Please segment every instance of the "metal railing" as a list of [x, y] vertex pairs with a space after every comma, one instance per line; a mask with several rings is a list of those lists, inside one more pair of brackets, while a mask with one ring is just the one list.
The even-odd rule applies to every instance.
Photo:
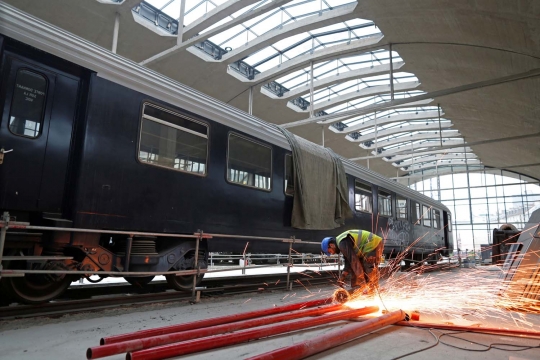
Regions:
[[[193, 275], [192, 301], [197, 301], [196, 290], [197, 279], [201, 274], [223, 272], [241, 269], [245, 275], [249, 254], [243, 253], [239, 259], [243, 259], [243, 266], [211, 270], [199, 268], [199, 246], [201, 240], [225, 238], [272, 241], [289, 243], [288, 255], [279, 254], [279, 258], [286, 259], [287, 273], [287, 290], [293, 286], [290, 280], [290, 270], [294, 263], [293, 259], [298, 256], [292, 254], [293, 244], [298, 243], [319, 245], [320, 243], [303, 241], [292, 236], [288, 238], [253, 236], [206, 233], [201, 230], [191, 235], [185, 234], [106, 230], [37, 226], [24, 222], [10, 221], [9, 213], [4, 212], [0, 221], [0, 277], [22, 277], [26, 274], [64, 274], [89, 276], [94, 275], [113, 275], [121, 277], [132, 276], [146, 276], [167, 275], [186, 276]], [[29, 256], [12, 256], [3, 258], [3, 251], [8, 229], [15, 229], [71, 232], [109, 234], [119, 234], [127, 236], [124, 264], [124, 271], [74, 270], [46, 270], [10, 269], [4, 270], [2, 266], [2, 260], [11, 261], [21, 260], [30, 261], [61, 260], [72, 259], [71, 257], [47, 256], [43, 257]], [[150, 236], [194, 239], [196, 242], [195, 246], [194, 269], [190, 270], [151, 272], [135, 272], [129, 271], [129, 263], [131, 251], [132, 240], [134, 236]], [[322, 270], [322, 266], [333, 266], [338, 265], [338, 271], [341, 272], [341, 257], [336, 257], [336, 263], [323, 263], [332, 257], [319, 256], [321, 261], [317, 266]], [[260, 265], [256, 268], [285, 266], [280, 264], [271, 265]]]

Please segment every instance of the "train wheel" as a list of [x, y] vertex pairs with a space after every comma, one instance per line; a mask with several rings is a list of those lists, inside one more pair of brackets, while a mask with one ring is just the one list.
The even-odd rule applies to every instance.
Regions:
[[150, 283], [154, 278], [154, 276], [146, 276], [144, 277], [124, 277], [124, 279], [132, 285], [140, 288], [144, 287]]
[[[177, 276], [173, 274], [169, 274], [171, 275], [166, 275], [166, 279], [170, 287], [176, 290], [181, 291], [191, 291], [193, 284], [193, 275]], [[202, 281], [204, 274], [202, 274], [197, 277], [196, 286], [199, 286]], [[200, 262], [200, 269], [206, 269], [207, 266], [206, 262]], [[185, 270], [192, 270], [192, 268], [184, 269]]]
[[[29, 304], [34, 304], [45, 303], [58, 297], [70, 286], [71, 282], [77, 280], [73, 275], [61, 274], [27, 274], [23, 277], [11, 277], [1, 278], [3, 290], [14, 300]], [[6, 269], [21, 269], [44, 270], [67, 270], [67, 268], [62, 262], [33, 263], [27, 264], [27, 261], [8, 261], [4, 263]], [[10, 255], [23, 254], [22, 252], [12, 251]]]
[[[16, 277], [3, 279], [1, 280], [6, 280], [5, 284], [8, 288], [10, 293], [15, 299], [28, 304], [37, 304], [47, 302], [56, 298], [62, 294], [70, 285], [73, 280], [73, 277], [66, 274], [27, 274], [23, 277]], [[62, 268], [56, 268], [56, 270], [60, 270]]]

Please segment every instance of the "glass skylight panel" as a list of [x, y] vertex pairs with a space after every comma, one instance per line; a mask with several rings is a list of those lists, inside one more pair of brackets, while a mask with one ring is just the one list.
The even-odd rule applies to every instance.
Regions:
[[202, 34], [214, 28], [230, 21], [244, 14], [245, 13], [259, 9], [257, 8], [272, 0], [262, 0], [257, 3], [250, 6], [247, 6], [234, 13], [235, 14], [230, 15], [200, 32], [200, 34]]
[[[145, 0], [147, 3], [155, 7], [156, 8], [161, 10], [163, 7], [173, 2], [175, 2], [178, 0]], [[180, 6], [178, 6], [178, 9], [180, 9]]]
[[[355, 79], [334, 85], [315, 91], [313, 95], [326, 94], [326, 98], [324, 100], [330, 100], [335, 97], [360, 90], [364, 88], [380, 85], [389, 85], [390, 74], [363, 78], [359, 80]], [[407, 81], [416, 81], [418, 80], [413, 74], [401, 72], [394, 74], [394, 82], [397, 83]], [[307, 101], [310, 97], [309, 93], [301, 96]], [[314, 96], [315, 102], [323, 100], [318, 96]], [[328, 89], [332, 90], [329, 93]]]
[[[331, 44], [324, 43], [317, 36], [314, 40], [311, 32], [305, 32], [307, 33], [298, 34], [282, 40], [269, 47], [275, 49], [275, 54], [282, 53], [282, 62], [311, 51], [314, 51], [320, 48], [325, 47], [328, 45], [334, 45], [338, 42], [344, 42], [348, 41], [348, 38], [338, 38]], [[262, 65], [261, 61], [255, 63], [250, 61], [249, 57], [243, 61], [255, 67], [257, 70], [262, 71], [258, 66]], [[337, 34], [347, 34], [348, 30], [346, 26], [342, 26], [343, 31]], [[289, 48], [296, 44], [298, 48]]]
[[257, 70], [263, 72], [275, 67], [276, 67], [281, 64], [279, 56], [277, 57], [275, 57], [265, 62], [257, 67]]
[[[184, 18], [184, 25], [186, 26], [205, 16], [209, 12], [230, 0], [186, 0]], [[178, 20], [180, 16], [180, 12], [181, 0], [146, 0], [144, 1], [153, 6], [174, 19]], [[256, 8], [262, 4], [271, 1], [269, 0], [262, 0], [257, 3], [247, 6], [214, 24], [210, 27], [200, 32], [202, 33], [231, 20], [241, 15], [246, 12]]]
[[[389, 51], [382, 49], [375, 51], [366, 53], [359, 55], [345, 57], [320, 63], [314, 65], [314, 80], [318, 80], [344, 73], [353, 70], [369, 67], [375, 65], [385, 64], [389, 63]], [[294, 72], [277, 79], [276, 82], [284, 86], [290, 90], [300, 86], [308, 86], [310, 81], [309, 75], [310, 73], [310, 67], [305, 68]], [[249, 59], [252, 64], [256, 63], [267, 57], [272, 50], [265, 52], [265, 56], [261, 56], [259, 52], [249, 57]], [[398, 53], [394, 51], [392, 53], [394, 63], [402, 60]]]
[[[283, 51], [287, 48], [293, 45], [309, 38], [310, 38], [310, 35], [306, 33], [302, 33], [300, 34], [293, 35], [289, 37], [288, 37], [277, 42], [272, 45], [273, 48], [278, 51]], [[311, 43], [311, 40], [308, 41]]]
[[[242, 24], [239, 28], [235, 27], [227, 30], [220, 34], [219, 39], [215, 36], [208, 39], [213, 43], [217, 44], [223, 48], [228, 47], [234, 48], [238, 46], [236, 41], [232, 40], [239, 36], [245, 39], [252, 39], [265, 33], [277, 27], [282, 26], [300, 19], [307, 16], [313, 16], [318, 15], [321, 11], [321, 2], [313, 0], [297, 0], [287, 4], [275, 10], [270, 11], [261, 15]], [[334, 3], [340, 4], [342, 2], [328, 1], [323, 1], [322, 12], [330, 11], [334, 6], [341, 6], [331, 4]], [[223, 41], [223, 39], [228, 39], [232, 42]], [[250, 36], [245, 32], [251, 32]], [[354, 0], [347, 3], [355, 2]]]
[[[312, 13], [316, 13], [321, 11], [320, 1], [308, 1], [303, 0], [299, 1], [295, 1], [290, 4], [290, 6], [284, 6], [286, 14], [290, 17], [299, 17], [305, 14]], [[323, 11], [330, 8], [323, 3]]]
[[271, 48], [267, 47], [257, 52], [249, 57], [249, 61], [250, 62], [246, 61], [245, 62], [251, 65], [264, 60], [275, 54], [275, 50]]
[[[341, 104], [331, 108], [325, 109], [328, 114], [338, 113], [338, 112], [357, 108], [361, 108], [369, 105], [382, 103], [390, 100], [390, 94], [380, 94], [373, 96], [369, 97], [365, 97], [352, 100], [344, 104]], [[411, 91], [395, 93], [394, 96], [396, 98], [406, 98], [423, 94], [425, 94], [425, 92], [417, 90], [413, 90]], [[360, 118], [352, 118], [356, 120]]]
[[[298, 56], [311, 51], [312, 49], [311, 41], [309, 41], [298, 45], [289, 50], [283, 54], [284, 57], [285, 55], [287, 59], [291, 59]], [[283, 63], [286, 60], [284, 59]]]
[[176, 0], [167, 5], [161, 9], [160, 10], [167, 15], [175, 19], [178, 19], [180, 15], [180, 0], [176, 1]]
[[241, 36], [237, 34], [245, 28], [241, 24], [233, 27], [231, 30], [237, 30], [234, 32], [222, 32], [208, 39], [215, 44], [219, 45], [223, 48], [229, 46], [234, 49], [236, 46], [234, 47], [230, 44], [224, 45], [228, 42], [240, 41], [243, 46], [246, 41], [246, 36]]
[[281, 12], [275, 12], [269, 15], [264, 14], [264, 17], [261, 16], [241, 24], [246, 28], [248, 28], [256, 34], [261, 35], [277, 27], [282, 23], [282, 19]]

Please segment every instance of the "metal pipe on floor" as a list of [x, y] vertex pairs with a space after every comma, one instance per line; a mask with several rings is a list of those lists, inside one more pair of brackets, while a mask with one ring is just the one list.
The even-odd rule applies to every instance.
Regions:
[[323, 325], [338, 321], [351, 319], [380, 310], [376, 305], [359, 309], [343, 311], [338, 313], [324, 315], [311, 319], [307, 319], [289, 323], [280, 324], [272, 326], [267, 326], [260, 329], [254, 329], [239, 331], [234, 333], [219, 335], [156, 347], [151, 348], [134, 352], [128, 352], [126, 356], [126, 360], [158, 360], [207, 350], [241, 343], [253, 340], [289, 332]]
[[246, 360], [290, 360], [303, 359], [314, 354], [316, 354], [342, 344], [370, 332], [377, 330], [405, 319], [406, 314], [402, 310], [399, 310], [362, 322], [355, 324], [350, 324], [336, 330], [322, 334], [311, 339], [291, 346], [285, 347], [269, 352], [252, 357]]
[[130, 340], [184, 331], [240, 321], [254, 318], [282, 313], [312, 307], [328, 304], [332, 302], [332, 298], [326, 298], [322, 299], [314, 300], [304, 302], [291, 304], [278, 307], [265, 309], [213, 318], [186, 323], [139, 331], [101, 338], [100, 343], [102, 345], [115, 343]]
[[197, 329], [174, 333], [132, 340], [89, 348], [86, 354], [88, 359], [95, 359], [118, 354], [184, 341], [220, 334], [228, 333], [239, 330], [252, 328], [311, 316], [315, 316], [339, 310], [343, 308], [341, 304], [334, 304], [321, 307], [302, 310], [292, 312], [231, 323]]
[[515, 330], [495, 328], [481, 327], [474, 327], [453, 325], [432, 323], [424, 323], [418, 322], [410, 323], [406, 321], [400, 321], [395, 325], [404, 326], [439, 329], [442, 330], [463, 331], [481, 333], [486, 333], [525, 338], [540, 338], [540, 331]]

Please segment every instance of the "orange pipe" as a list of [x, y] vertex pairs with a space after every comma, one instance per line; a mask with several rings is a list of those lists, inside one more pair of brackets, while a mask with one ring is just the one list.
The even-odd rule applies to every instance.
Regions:
[[307, 357], [335, 347], [352, 340], [367, 333], [377, 330], [405, 319], [406, 315], [401, 309], [393, 312], [365, 321], [359, 323], [346, 325], [340, 329], [325, 333], [309, 340], [252, 357], [245, 360], [294, 360], [303, 359]]
[[105, 337], [100, 340], [100, 345], [110, 344], [130, 340], [137, 339], [189, 330], [197, 329], [212, 326], [265, 316], [297, 310], [327, 304], [332, 302], [332, 298], [326, 298], [310, 301], [286, 305], [278, 307], [236, 314], [203, 320], [157, 328], [129, 333]]
[[87, 359], [95, 359], [122, 353], [130, 352], [163, 345], [204, 337], [257, 327], [265, 325], [288, 321], [295, 319], [312, 316], [316, 316], [343, 309], [341, 304], [334, 304], [321, 307], [312, 308], [291, 312], [230, 323], [173, 333], [109, 344], [88, 348], [87, 353]]
[[380, 310], [376, 305], [359, 309], [343, 311], [335, 313], [324, 315], [309, 319], [246, 330], [186, 341], [127, 353], [126, 360], [156, 360], [174, 357], [241, 343], [253, 340], [289, 332], [327, 324], [338, 321], [351, 319]]

